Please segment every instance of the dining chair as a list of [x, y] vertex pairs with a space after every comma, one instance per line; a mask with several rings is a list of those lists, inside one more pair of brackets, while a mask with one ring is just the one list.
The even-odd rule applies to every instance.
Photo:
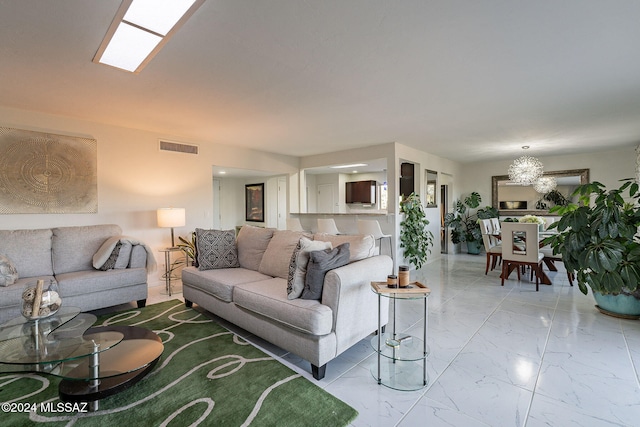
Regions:
[[520, 280], [520, 267], [525, 266], [529, 266], [532, 270], [532, 274], [535, 274], [536, 291], [538, 291], [540, 279], [543, 275], [542, 268], [542, 264], [544, 256], [540, 251], [539, 246], [539, 229], [538, 224], [532, 223], [515, 223], [506, 222], [502, 224], [502, 264], [501, 285], [504, 286], [504, 281], [514, 269], [518, 271], [518, 280]]
[[287, 218], [286, 222], [287, 230], [294, 231], [305, 231], [302, 226], [299, 218]]
[[389, 242], [389, 254], [393, 260], [392, 242], [392, 238], [391, 234], [384, 234], [378, 221], [376, 220], [357, 220], [358, 233], [364, 235], [372, 235], [375, 240], [379, 242], [379, 253], [382, 254], [382, 242], [381, 244], [383, 238], [388, 238]]
[[491, 270], [494, 270], [499, 261], [502, 259], [502, 246], [496, 243], [496, 242], [492, 237], [493, 231], [491, 219], [481, 219], [479, 223], [481, 231], [486, 254], [486, 264], [485, 275], [488, 274], [490, 264], [491, 266]]
[[317, 232], [322, 233], [334, 235], [338, 235], [343, 234], [337, 228], [334, 218], [322, 219], [318, 218], [317, 221]]
[[491, 224], [492, 230], [491, 236], [491, 240], [493, 240], [496, 245], [501, 243], [500, 234], [501, 236], [501, 224], [499, 218], [490, 218], [489, 220]]

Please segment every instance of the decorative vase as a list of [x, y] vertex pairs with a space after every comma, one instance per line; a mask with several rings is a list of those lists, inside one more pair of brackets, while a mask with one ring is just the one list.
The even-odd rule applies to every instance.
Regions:
[[31, 283], [27, 285], [22, 295], [22, 315], [28, 319], [35, 320], [46, 318], [55, 314], [59, 309], [63, 301], [59, 295], [57, 282], [51, 281], [45, 287], [44, 280], [38, 280], [36, 284]]
[[482, 247], [483, 246], [481, 242], [475, 241], [467, 241], [467, 250], [468, 254], [479, 255]]
[[622, 316], [640, 316], [640, 292], [634, 292], [634, 294], [623, 293], [615, 295], [607, 294], [609, 295], [604, 295], [597, 292], [593, 292], [594, 298], [598, 304], [598, 308], [602, 309], [613, 314], [618, 314]]

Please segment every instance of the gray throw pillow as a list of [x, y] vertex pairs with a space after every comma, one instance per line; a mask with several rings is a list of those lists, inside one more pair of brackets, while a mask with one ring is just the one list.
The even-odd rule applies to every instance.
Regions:
[[307, 268], [307, 272], [305, 280], [305, 287], [301, 296], [302, 299], [321, 300], [324, 281], [326, 273], [331, 270], [348, 264], [350, 255], [349, 243], [344, 243], [331, 250], [327, 249], [319, 251], [313, 251], [309, 253], [310, 257]]
[[235, 268], [239, 267], [238, 255], [234, 230], [208, 230], [196, 228], [196, 240], [198, 267], [199, 270], [206, 270], [224, 268]]
[[8, 286], [14, 284], [18, 277], [18, 273], [16, 268], [12, 261], [8, 258], [0, 254], [0, 286]]

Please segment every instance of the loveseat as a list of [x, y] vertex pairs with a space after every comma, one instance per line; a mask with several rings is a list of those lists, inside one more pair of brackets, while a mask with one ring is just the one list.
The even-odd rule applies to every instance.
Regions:
[[[324, 377], [327, 363], [359, 341], [376, 331], [378, 326], [378, 297], [371, 291], [370, 282], [385, 280], [394, 267], [391, 258], [385, 255], [375, 255], [376, 246], [373, 236], [337, 236], [318, 234], [312, 236], [301, 232], [267, 229], [243, 225], [234, 243], [237, 254], [237, 264], [228, 267], [225, 262], [233, 262], [233, 248], [209, 250], [210, 255], [224, 262], [212, 268], [191, 266], [182, 270], [183, 296], [188, 307], [195, 303], [212, 313], [310, 362], [313, 376], [318, 380]], [[303, 252], [301, 244], [310, 241], [327, 243], [330, 249], [349, 242], [349, 264], [328, 271], [324, 277], [318, 299], [304, 299], [295, 295], [298, 280], [304, 280], [303, 253], [310, 257], [312, 252]], [[388, 300], [382, 297], [382, 326], [388, 322]], [[200, 238], [196, 229], [197, 260], [202, 261]], [[311, 261], [308, 265], [311, 275]]]
[[[141, 307], [145, 305], [147, 297], [147, 269], [155, 269], [155, 259], [146, 245], [121, 235], [122, 231], [118, 225], [94, 225], [26, 230], [0, 230], [0, 258], [4, 273], [1, 277], [0, 296], [0, 323], [20, 315], [21, 311], [22, 294], [28, 284], [35, 284], [38, 279], [43, 279], [46, 287], [51, 281], [57, 282], [63, 305], [77, 307], [84, 311], [88, 311], [134, 301]], [[99, 262], [94, 267], [94, 259]]]

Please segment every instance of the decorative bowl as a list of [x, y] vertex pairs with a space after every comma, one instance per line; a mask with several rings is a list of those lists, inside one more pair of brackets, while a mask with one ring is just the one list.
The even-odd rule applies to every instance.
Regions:
[[[45, 286], [43, 280], [38, 280], [37, 284], [28, 284], [22, 294], [22, 314], [26, 319], [35, 320], [47, 318], [57, 313], [63, 303], [58, 291], [58, 284], [54, 281], [50, 281], [49, 285]], [[37, 313], [33, 312], [37, 309]]]

